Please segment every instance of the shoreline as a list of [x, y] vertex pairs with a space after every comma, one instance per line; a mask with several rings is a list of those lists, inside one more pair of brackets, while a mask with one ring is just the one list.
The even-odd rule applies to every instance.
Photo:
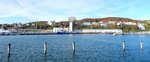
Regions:
[[150, 35], [150, 31], [145, 31], [147, 32], [136, 32], [122, 33], [106, 33], [92, 32], [87, 32], [73, 33], [69, 32], [71, 33], [62, 33], [60, 34], [52, 32], [28, 32], [16, 33], [12, 33], [0, 34], [0, 36], [5, 36], [18, 35], [62, 35], [75, 34], [104, 34], [117, 35]]

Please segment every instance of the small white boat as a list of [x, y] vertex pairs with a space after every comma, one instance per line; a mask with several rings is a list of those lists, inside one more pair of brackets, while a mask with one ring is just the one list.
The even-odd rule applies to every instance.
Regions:
[[113, 36], [117, 35], [115, 34], [117, 33], [113, 33]]
[[2, 27], [0, 30], [0, 35], [11, 34], [11, 31], [7, 30], [4, 30]]

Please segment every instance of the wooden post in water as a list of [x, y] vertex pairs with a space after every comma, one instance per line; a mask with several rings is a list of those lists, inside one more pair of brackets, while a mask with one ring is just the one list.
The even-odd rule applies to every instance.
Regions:
[[140, 41], [140, 47], [142, 51], [143, 49], [143, 43], [144, 42]]
[[76, 44], [75, 46], [75, 42], [72, 42], [72, 51], [73, 49], [72, 54], [73, 58], [72, 56], [72, 62], [76, 62], [76, 58], [75, 49]]
[[122, 44], [123, 50], [124, 52], [125, 50], [125, 42], [124, 40]]
[[73, 52], [75, 53], [75, 42], [73, 42], [72, 45]]
[[44, 54], [48, 53], [47, 52], [47, 42], [45, 42], [44, 45]]
[[11, 48], [11, 44], [8, 44], [8, 48], [7, 53], [8, 58], [10, 58], [10, 54]]

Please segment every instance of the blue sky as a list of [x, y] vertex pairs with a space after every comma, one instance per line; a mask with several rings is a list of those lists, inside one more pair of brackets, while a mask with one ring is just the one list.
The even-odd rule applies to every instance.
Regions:
[[45, 20], [49, 21], [54, 20], [56, 21], [67, 20], [67, 18], [71, 16], [75, 16], [77, 19], [90, 18], [95, 18], [112, 17], [122, 17], [135, 19], [142, 20], [149, 20], [150, 18], [150, 3], [149, 5], [150, 0], [0, 0], [0, 23], [17, 23], [21, 22], [22, 23], [30, 22], [38, 20]]

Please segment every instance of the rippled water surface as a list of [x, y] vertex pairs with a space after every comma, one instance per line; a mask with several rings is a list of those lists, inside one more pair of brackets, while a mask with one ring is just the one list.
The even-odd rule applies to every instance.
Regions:
[[[146, 35], [122, 35], [124, 36], [118, 35], [115, 36], [111, 35], [93, 34], [78, 34], [76, 35], [36, 35], [12, 36], [0, 36], [0, 62], [41, 62], [150, 62], [150, 36]], [[7, 48], [9, 43], [11, 43], [11, 53], [9, 61], [8, 61], [7, 54]], [[47, 54], [44, 54], [43, 51], [44, 46], [44, 42], [47, 42]], [[72, 46], [72, 42], [76, 42], [76, 49], [75, 53], [73, 53]], [[124, 52], [122, 49], [122, 42], [125, 41], [126, 45], [126, 48]], [[141, 39], [143, 42], [143, 50], [140, 49], [140, 43]]]

